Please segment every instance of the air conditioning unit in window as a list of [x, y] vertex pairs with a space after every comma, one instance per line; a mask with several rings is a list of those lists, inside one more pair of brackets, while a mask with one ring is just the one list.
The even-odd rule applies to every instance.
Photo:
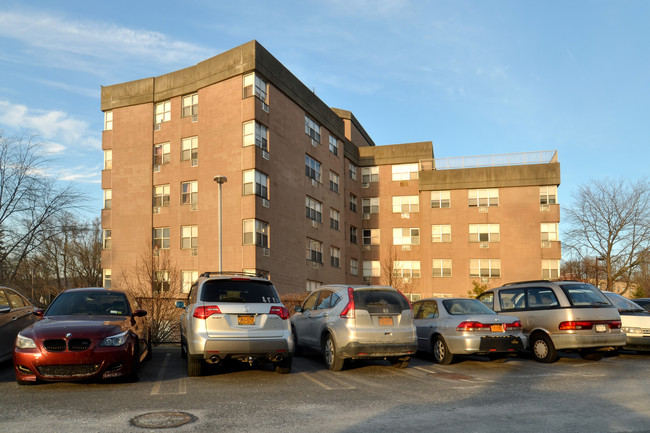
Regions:
[[364, 282], [370, 282], [370, 276], [364, 276], [363, 279]]
[[153, 251], [153, 256], [159, 256], [160, 254], [160, 250], [156, 248], [154, 248]]
[[364, 245], [363, 247], [362, 245], [362, 250], [365, 251], [369, 251], [371, 250], [371, 246], [369, 245]]
[[191, 256], [197, 256], [198, 254], [198, 248], [192, 248], [190, 252]]
[[192, 205], [191, 203], [190, 210], [193, 211], [198, 211], [198, 203], [193, 203]]
[[311, 142], [311, 143], [313, 147], [317, 147], [319, 143], [319, 142], [315, 140], [312, 137]]
[[153, 207], [153, 214], [160, 214], [160, 207]]
[[312, 186], [316, 187], [318, 183], [315, 179], [311, 179]]
[[158, 123], [154, 125], [154, 131], [159, 131], [161, 127], [161, 125], [162, 124]]
[[153, 171], [156, 172], [160, 172], [161, 167], [159, 166], [161, 165], [154, 165], [153, 167]]
[[191, 166], [193, 167], [198, 166], [198, 159], [191, 159]]
[[541, 241], [541, 247], [544, 248], [551, 248], [551, 241], [545, 240], [543, 241]]
[[268, 199], [262, 198], [262, 206], [268, 208], [270, 207], [270, 204]]
[[488, 279], [490, 278], [484, 277], [481, 278], [481, 283], [488, 284], [490, 280]]
[[268, 248], [262, 248], [262, 255], [264, 256], [268, 256], [266, 257], [270, 256], [270, 249]]
[[270, 109], [268, 104], [266, 104], [263, 100], [262, 103], [262, 110], [268, 113]]
[[197, 122], [198, 120], [198, 114], [193, 115], [191, 117], [191, 121], [193, 122]]
[[402, 251], [409, 251], [411, 250], [411, 246], [409, 245], [402, 245]]
[[367, 188], [369, 187], [369, 183], [362, 183], [362, 188]]
[[480, 244], [480, 248], [489, 248], [489, 243], [487, 242], [481, 242]]
[[406, 212], [405, 212], [401, 214], [401, 218], [405, 219], [409, 219], [410, 217], [410, 213]]
[[312, 264], [313, 268], [317, 269], [318, 267], [318, 263], [316, 262], [312, 262]]
[[318, 228], [319, 223], [317, 222], [319, 221], [312, 220], [312, 225], [314, 228]]
[[540, 211], [550, 211], [550, 206], [547, 204], [541, 204], [540, 207]]
[[262, 156], [264, 159], [269, 160], [269, 152], [265, 150], [262, 150]]
[[362, 219], [363, 218], [365, 220], [371, 219], [370, 218], [370, 214], [368, 213], [363, 213]]
[[405, 277], [401, 280], [405, 283], [410, 283], [411, 280], [409, 279], [411, 278]]
[[488, 207], [482, 206], [478, 208], [478, 212], [481, 213], [488, 213]]

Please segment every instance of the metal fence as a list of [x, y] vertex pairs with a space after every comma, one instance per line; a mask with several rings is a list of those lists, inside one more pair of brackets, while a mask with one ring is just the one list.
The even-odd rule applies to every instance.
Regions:
[[540, 151], [517, 153], [457, 157], [439, 158], [420, 160], [420, 171], [427, 170], [438, 170], [489, 167], [519, 165], [538, 164], [553, 163], [557, 162], [557, 150], [549, 150], [547, 151]]

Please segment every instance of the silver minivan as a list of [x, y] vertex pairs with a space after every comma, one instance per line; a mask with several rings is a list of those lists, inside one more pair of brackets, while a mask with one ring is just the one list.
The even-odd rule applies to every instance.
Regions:
[[489, 289], [477, 298], [498, 313], [517, 316], [521, 320], [524, 335], [528, 337], [528, 347], [536, 361], [551, 363], [557, 360], [557, 350], [578, 350], [583, 358], [596, 360], [602, 357], [602, 349], [623, 347], [626, 343], [626, 335], [621, 329], [621, 319], [618, 311], [601, 291], [591, 284], [574, 281], [555, 281], [542, 280], [507, 284], [498, 288]]
[[306, 298], [302, 305], [294, 307], [296, 312], [291, 318], [291, 323], [296, 355], [305, 347], [322, 353], [327, 367], [331, 370], [342, 370], [347, 359], [386, 359], [399, 368], [407, 367], [411, 356], [416, 352], [417, 348], [415, 329], [410, 304], [403, 294], [390, 286], [365, 286], [327, 285], [317, 289]]

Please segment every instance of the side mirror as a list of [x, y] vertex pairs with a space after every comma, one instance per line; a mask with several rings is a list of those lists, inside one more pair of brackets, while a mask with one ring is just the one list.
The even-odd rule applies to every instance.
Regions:
[[134, 317], [143, 317], [147, 315], [147, 311], [139, 309], [138, 309], [134, 311], [133, 314]]
[[299, 313], [303, 311], [302, 307], [298, 305], [297, 304], [294, 308], [294, 311]]
[[186, 308], [185, 303], [184, 301], [176, 301], [176, 304], [175, 304], [177, 308]]

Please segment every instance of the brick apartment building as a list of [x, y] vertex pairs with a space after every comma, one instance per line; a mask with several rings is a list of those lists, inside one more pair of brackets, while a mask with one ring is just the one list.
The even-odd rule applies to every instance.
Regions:
[[560, 212], [556, 197], [561, 174], [555, 151], [477, 157], [434, 159], [432, 142], [377, 146], [351, 112], [327, 106], [255, 40], [197, 64], [166, 75], [103, 87], [101, 101], [105, 122], [102, 140], [105, 158], [101, 181], [104, 194], [102, 267], [106, 286], [127, 287], [127, 279], [149, 270], [160, 289], [185, 292], [200, 272], [219, 270], [219, 188], [214, 176], [226, 176], [227, 182], [221, 185], [223, 270], [267, 272], [281, 293], [303, 292], [324, 283], [393, 284], [414, 298], [435, 295], [466, 295], [474, 281], [493, 287], [509, 281], [558, 277], [561, 252], [558, 234]]

